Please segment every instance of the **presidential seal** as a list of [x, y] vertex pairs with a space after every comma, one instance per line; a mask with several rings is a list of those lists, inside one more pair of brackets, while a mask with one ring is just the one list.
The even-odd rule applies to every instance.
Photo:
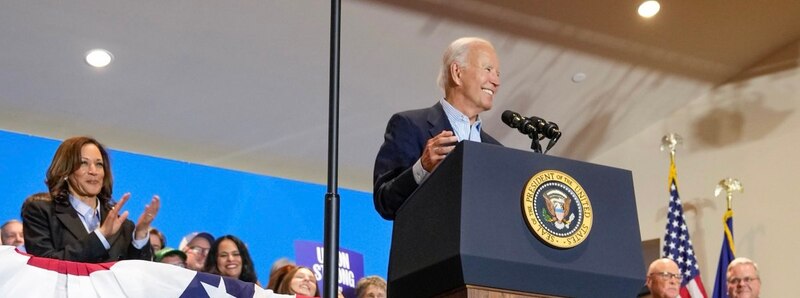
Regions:
[[542, 241], [551, 246], [559, 248], [573, 248], [585, 240], [591, 231], [593, 214], [589, 198], [581, 185], [574, 179], [565, 173], [554, 170], [544, 170], [534, 175], [527, 183], [522, 196], [522, 210], [527, 226], [534, 235]]

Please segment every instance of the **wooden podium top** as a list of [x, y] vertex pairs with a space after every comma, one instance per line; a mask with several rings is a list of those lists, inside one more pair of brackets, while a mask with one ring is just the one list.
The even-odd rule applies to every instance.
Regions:
[[554, 296], [521, 292], [508, 290], [471, 285], [466, 285], [466, 286], [453, 290], [435, 297], [438, 298], [558, 298], [561, 296]]

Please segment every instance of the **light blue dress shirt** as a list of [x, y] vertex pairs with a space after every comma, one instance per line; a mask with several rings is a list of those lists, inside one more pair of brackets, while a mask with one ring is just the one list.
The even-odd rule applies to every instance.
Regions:
[[[93, 209], [88, 205], [71, 195], [69, 197], [69, 201], [71, 205], [77, 212], [79, 218], [86, 229], [87, 233], [90, 233], [94, 231], [106, 250], [110, 249], [111, 245], [102, 233], [98, 230], [101, 222], [100, 214], [101, 214], [99, 209], [100, 205], [99, 199], [96, 199], [96, 207]], [[149, 243], [149, 230], [146, 237], [142, 239], [135, 239], [135, 230], [131, 238], [133, 239], [132, 243], [136, 249], [140, 249]]]
[[[481, 120], [479, 115], [474, 123], [470, 123], [470, 119], [465, 115], [454, 107], [443, 98], [439, 101], [447, 117], [459, 142], [464, 140], [468, 140], [477, 142], [481, 142], [480, 132], [481, 130]], [[430, 174], [421, 166], [421, 157], [412, 167], [414, 178], [417, 184], [421, 184]]]

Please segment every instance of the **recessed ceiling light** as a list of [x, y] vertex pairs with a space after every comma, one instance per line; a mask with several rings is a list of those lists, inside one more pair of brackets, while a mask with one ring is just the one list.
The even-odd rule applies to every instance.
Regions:
[[639, 7], [638, 10], [639, 15], [645, 18], [649, 18], [652, 17], [658, 13], [660, 9], [660, 5], [658, 1], [654, 0], [644, 1]]
[[586, 74], [581, 72], [577, 72], [579, 73], [574, 74], [572, 78], [572, 81], [575, 83], [579, 83], [583, 81], [587, 78]]
[[113, 59], [113, 55], [108, 51], [104, 49], [94, 49], [89, 51], [86, 55], [85, 60], [88, 64], [96, 68], [101, 68], [105, 67], [111, 63]]

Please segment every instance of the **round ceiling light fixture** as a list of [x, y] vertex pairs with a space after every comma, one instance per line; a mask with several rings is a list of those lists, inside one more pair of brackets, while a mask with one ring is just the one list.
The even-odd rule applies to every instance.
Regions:
[[93, 67], [98, 68], [103, 68], [109, 65], [113, 60], [113, 55], [108, 51], [104, 49], [93, 49], [88, 51], [85, 57], [86, 63]]
[[643, 17], [646, 18], [650, 18], [654, 16], [658, 13], [660, 9], [660, 5], [658, 1], [654, 0], [649, 0], [649, 1], [642, 2], [638, 8], [638, 14]]

